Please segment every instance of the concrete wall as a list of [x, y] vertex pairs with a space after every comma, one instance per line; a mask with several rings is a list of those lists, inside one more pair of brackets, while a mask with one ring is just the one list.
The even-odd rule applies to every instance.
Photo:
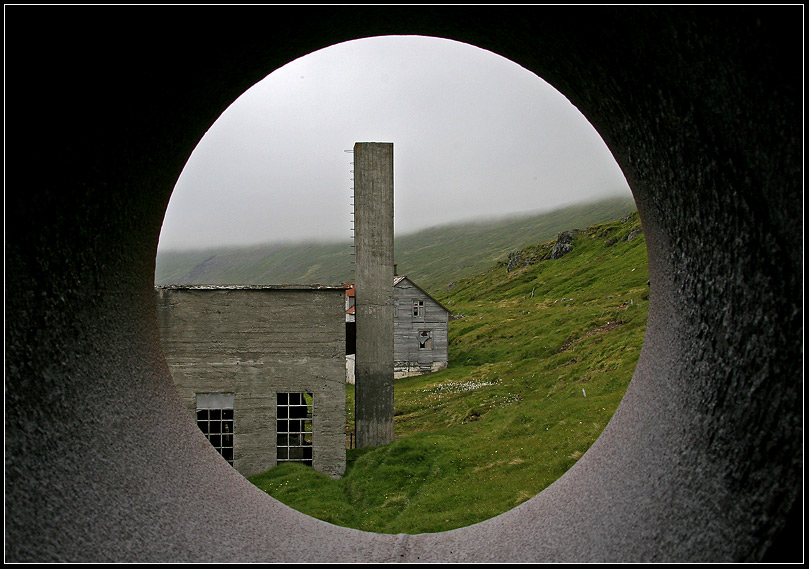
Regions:
[[393, 339], [393, 145], [389, 143], [356, 143], [354, 147], [355, 249], [356, 345], [355, 401], [355, 427], [358, 447], [384, 445], [394, 440]]
[[276, 392], [309, 392], [314, 395], [313, 418], [313, 468], [334, 477], [340, 477], [345, 471], [345, 417], [344, 290], [339, 288], [296, 289], [273, 287], [169, 287], [156, 289], [158, 321], [165, 355], [178, 390], [190, 415], [195, 417], [197, 393], [234, 393], [234, 467], [245, 476], [261, 473], [276, 465]]
[[[449, 312], [406, 277], [402, 277], [394, 286], [394, 304], [395, 308], [394, 329], [394, 377], [398, 378], [436, 371], [446, 368], [448, 363], [448, 330]], [[418, 333], [425, 329], [431, 331], [431, 349], [420, 349]], [[423, 317], [414, 316], [413, 301], [424, 301]]]

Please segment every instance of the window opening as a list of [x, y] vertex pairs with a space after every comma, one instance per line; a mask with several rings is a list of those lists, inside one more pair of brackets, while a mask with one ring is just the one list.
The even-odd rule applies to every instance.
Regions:
[[424, 300], [413, 300], [413, 319], [424, 319]]
[[419, 349], [426, 350], [432, 350], [432, 330], [428, 330], [419, 330], [418, 340], [419, 342]]
[[231, 466], [233, 466], [234, 456], [234, 419], [233, 394], [197, 394], [197, 404], [196, 419], [197, 425], [211, 444]]
[[312, 429], [313, 405], [313, 395], [309, 393], [277, 393], [277, 463], [286, 462], [297, 462], [312, 466], [313, 462]]

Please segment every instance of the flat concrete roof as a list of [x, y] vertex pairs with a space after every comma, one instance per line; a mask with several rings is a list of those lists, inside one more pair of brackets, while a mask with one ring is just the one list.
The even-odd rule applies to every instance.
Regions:
[[160, 290], [328, 290], [345, 291], [348, 285], [333, 285], [313, 284], [309, 285], [289, 284], [282, 284], [280, 285], [170, 285], [156, 286], [155, 289]]

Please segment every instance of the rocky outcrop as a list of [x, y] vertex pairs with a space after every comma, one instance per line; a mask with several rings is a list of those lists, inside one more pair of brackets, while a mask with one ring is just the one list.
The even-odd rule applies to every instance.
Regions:
[[555, 242], [541, 244], [532, 249], [514, 251], [508, 255], [508, 259], [505, 264], [508, 273], [518, 268], [535, 264], [548, 259], [558, 259], [572, 251], [575, 234], [580, 231], [575, 229], [573, 230], [560, 232]]
[[[640, 222], [638, 216], [637, 211], [635, 211], [622, 218], [620, 221], [622, 224], [631, 223], [631, 225], [638, 225], [637, 229], [633, 229], [625, 238], [623, 235], [612, 237], [606, 240], [605, 247], [610, 247], [621, 241], [629, 242], [639, 235], [643, 234], [643, 230], [640, 226]], [[617, 229], [616, 227], [610, 226], [603, 231], [599, 236], [606, 238], [607, 234]]]
[[518, 268], [535, 264], [539, 261], [536, 252], [530, 253], [522, 250], [518, 250], [509, 254], [506, 264], [507, 272], [511, 272], [513, 270]]
[[635, 238], [637, 236], [643, 233], [643, 230], [639, 228], [631, 232], [627, 237], [626, 241], [628, 242]]
[[573, 248], [572, 244], [575, 236], [576, 230], [571, 231], [566, 231], [560, 232], [555, 245], [549, 256], [550, 259], [558, 259], [570, 252]]

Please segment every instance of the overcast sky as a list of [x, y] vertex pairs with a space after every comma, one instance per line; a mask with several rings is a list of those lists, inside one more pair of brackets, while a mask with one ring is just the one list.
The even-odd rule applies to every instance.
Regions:
[[346, 152], [357, 142], [393, 142], [394, 150], [395, 231], [397, 236], [435, 225], [547, 209], [597, 198], [630, 193], [624, 177], [602, 140], [583, 116], [563, 96], [537, 76], [505, 58], [473, 46], [448, 40], [415, 36], [390, 36], [358, 40], [332, 46], [291, 62], [251, 88], [228, 108], [198, 144], [175, 187], [161, 233], [160, 250], [196, 249], [210, 246], [305, 241], [340, 241], [350, 239], [352, 223], [352, 154]]

